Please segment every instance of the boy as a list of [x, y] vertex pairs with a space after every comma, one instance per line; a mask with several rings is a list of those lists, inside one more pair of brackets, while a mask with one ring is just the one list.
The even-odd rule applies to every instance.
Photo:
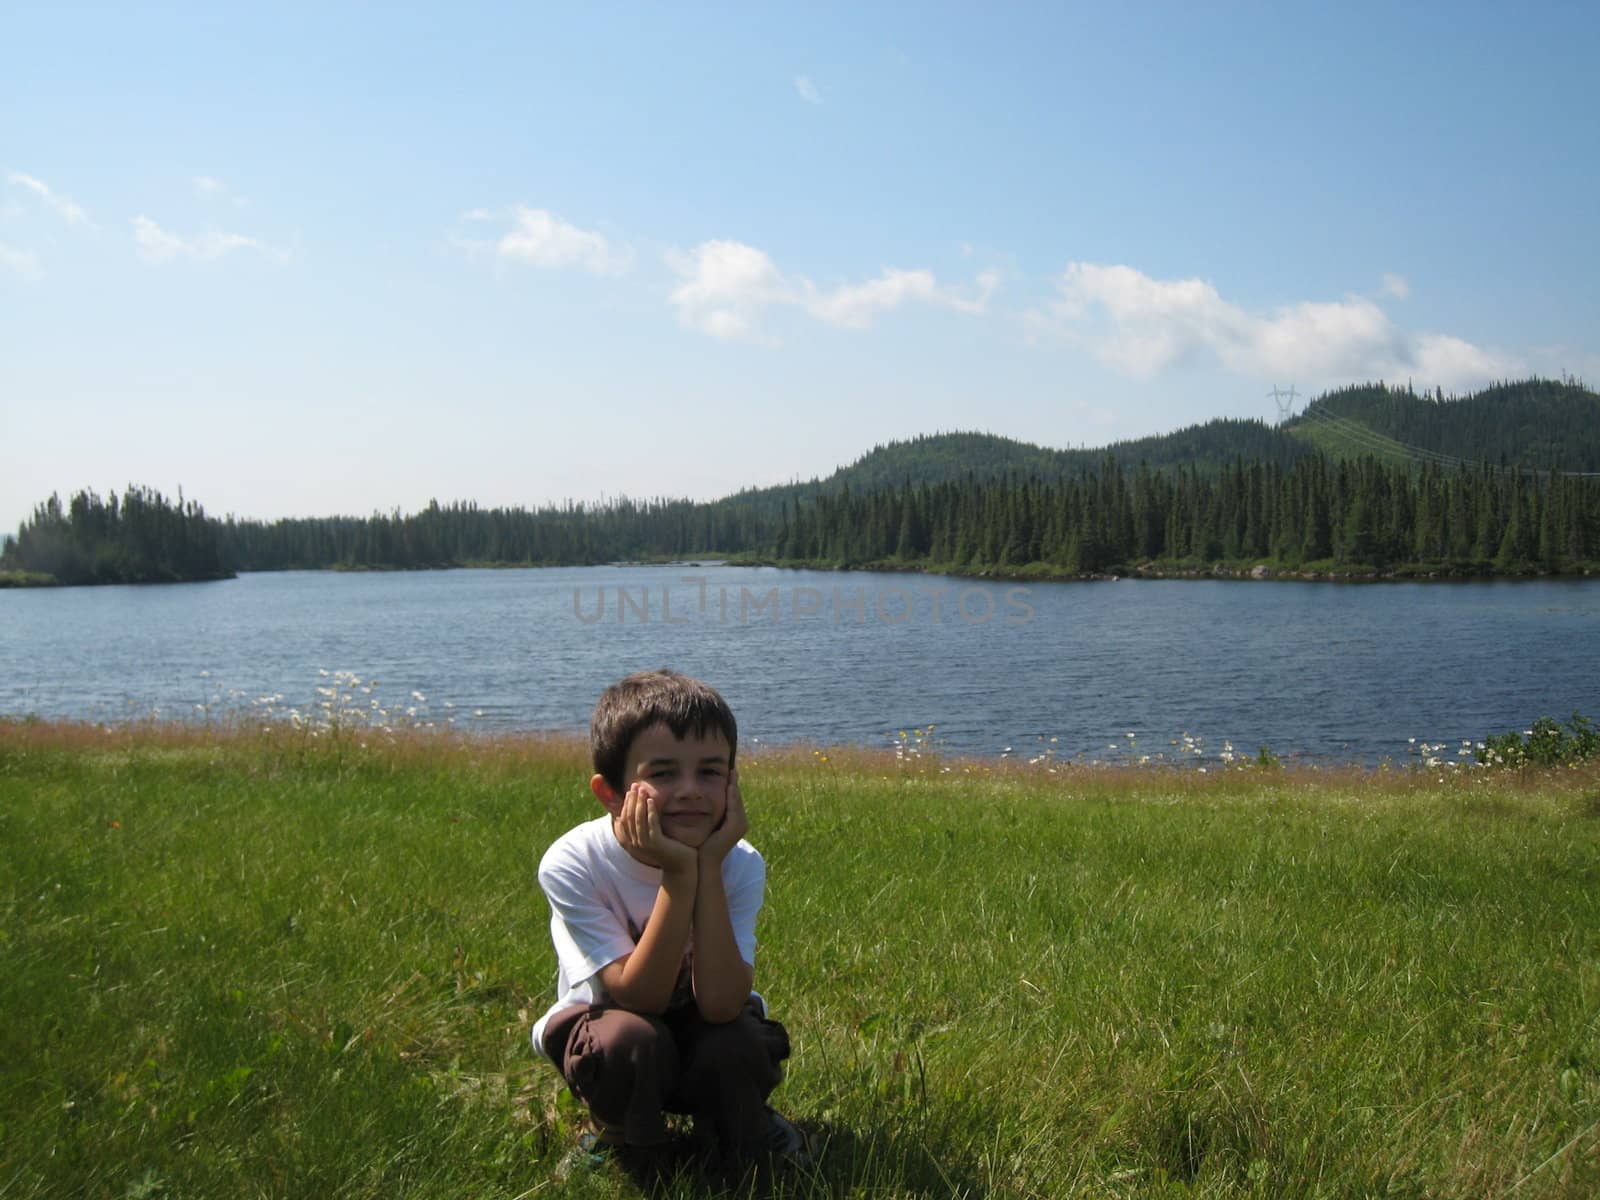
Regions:
[[558, 962], [558, 1000], [533, 1028], [533, 1047], [554, 1063], [591, 1116], [592, 1140], [611, 1146], [661, 1147], [670, 1140], [663, 1113], [692, 1113], [696, 1142], [731, 1163], [765, 1156], [798, 1162], [805, 1150], [803, 1135], [765, 1104], [789, 1053], [788, 1036], [752, 989], [756, 917], [763, 899], [766, 866], [743, 836], [748, 827], [734, 767], [737, 735], [736, 720], [721, 695], [703, 683], [665, 669], [632, 675], [605, 689], [591, 718], [592, 791], [607, 813], [568, 832], [546, 851], [537, 876], [551, 908], [551, 930]]

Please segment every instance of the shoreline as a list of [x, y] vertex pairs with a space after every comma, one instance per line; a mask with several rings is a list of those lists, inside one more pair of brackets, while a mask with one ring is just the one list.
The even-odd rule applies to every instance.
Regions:
[[[1217, 778], [1356, 775], [1377, 779], [1443, 772], [1464, 777], [1485, 772], [1484, 764], [1459, 757], [1462, 750], [1418, 739], [1413, 752], [1382, 756], [1372, 761], [1320, 756], [1261, 747], [1253, 751], [1236, 750], [1224, 739], [1219, 750], [1204, 745], [1204, 739], [1169, 739], [1162, 751], [1142, 755], [1131, 745], [1123, 757], [1077, 757], [1056, 753], [1046, 744], [993, 753], [944, 749], [932, 737], [910, 736], [880, 744], [750, 739], [739, 747], [742, 763], [771, 758], [786, 764], [811, 761], [840, 770], [880, 774], [889, 769], [909, 774], [995, 773], [1065, 778], [1105, 775], [1116, 779], [1144, 775], [1211, 776]], [[515, 758], [535, 754], [589, 758], [588, 734], [578, 730], [470, 728], [450, 721], [387, 725], [366, 723], [361, 720], [299, 724], [243, 711], [194, 721], [158, 716], [109, 721], [27, 714], [0, 714], [0, 748], [15, 738], [41, 738], [50, 743], [125, 748], [132, 746], [241, 748], [254, 741], [261, 749], [282, 749], [291, 745], [372, 754], [420, 752], [446, 757], [459, 753], [471, 759], [502, 754]], [[1437, 757], [1447, 750], [1458, 758]]]
[[360, 565], [302, 566], [239, 571], [187, 579], [110, 580], [64, 584], [49, 574], [30, 571], [0, 571], [0, 590], [34, 588], [141, 586], [223, 582], [250, 574], [277, 574], [302, 571], [341, 574], [390, 574], [464, 570], [566, 570], [605, 567], [676, 567], [698, 569], [749, 567], [818, 572], [929, 575], [1028, 583], [1086, 583], [1137, 580], [1216, 580], [1246, 582], [1304, 582], [1341, 584], [1584, 581], [1600, 579], [1600, 569], [1591, 563], [1572, 571], [1555, 571], [1532, 566], [1498, 569], [1477, 563], [1409, 563], [1386, 567], [1342, 566], [1320, 563], [1305, 567], [1284, 567], [1261, 563], [1162, 564], [1153, 562], [1095, 572], [1075, 572], [1034, 562], [1017, 568], [886, 561], [851, 563], [778, 559], [761, 556], [730, 555], [704, 558], [674, 558], [555, 563], [477, 562], [424, 565]]
[[1024, 582], [1115, 582], [1127, 580], [1222, 580], [1246, 582], [1313, 582], [1332, 583], [1546, 581], [1600, 579], [1600, 571], [1592, 564], [1571, 572], [1549, 571], [1533, 567], [1498, 570], [1478, 564], [1442, 563], [1409, 563], [1389, 567], [1343, 566], [1319, 563], [1304, 567], [1277, 567], [1264, 563], [1161, 564], [1153, 562], [1099, 572], [1072, 572], [1035, 563], [1013, 568], [990, 566], [978, 567], [886, 561], [847, 564], [802, 560], [782, 560], [759, 557], [739, 557], [726, 560], [723, 565], [763, 567], [786, 570], [918, 574]]

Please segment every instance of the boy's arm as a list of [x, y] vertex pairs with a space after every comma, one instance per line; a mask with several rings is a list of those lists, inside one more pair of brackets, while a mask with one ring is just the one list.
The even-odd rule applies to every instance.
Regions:
[[693, 902], [694, 951], [692, 977], [694, 996], [702, 1017], [711, 1024], [730, 1021], [739, 1015], [750, 996], [754, 970], [741, 954], [733, 931], [723, 873], [723, 862], [749, 828], [738, 786], [736, 772], [730, 770], [725, 818], [699, 850], [699, 884]]
[[599, 973], [602, 985], [613, 1000], [626, 1010], [655, 1015], [666, 1011], [676, 986], [695, 913], [699, 874], [698, 857], [693, 849], [666, 836], [661, 829], [656, 799], [639, 783], [629, 790], [613, 828], [622, 846], [643, 849], [661, 865], [662, 879], [652, 911], [633, 951], [604, 966]]

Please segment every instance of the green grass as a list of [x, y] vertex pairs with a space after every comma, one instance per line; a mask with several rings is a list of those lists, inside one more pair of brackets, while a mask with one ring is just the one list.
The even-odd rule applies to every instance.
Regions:
[[1333, 420], [1320, 420], [1302, 415], [1282, 430], [1288, 435], [1307, 443], [1331, 458], [1357, 459], [1371, 456], [1390, 468], [1412, 464], [1414, 457], [1404, 445], [1371, 429], [1364, 422], [1351, 418], [1337, 418]]
[[[797, 1047], [777, 1104], [829, 1140], [818, 1170], [777, 1186], [778, 1195], [901, 1197], [1588, 1197], [1600, 1192], [1600, 775], [1592, 768], [1544, 773], [1225, 771], [1035, 768], [846, 752], [761, 754], [741, 764], [755, 841], [770, 863], [756, 979]], [[575, 1130], [573, 1107], [527, 1046], [528, 1025], [552, 999], [554, 964], [533, 866], [549, 841], [593, 812], [581, 749], [558, 742], [122, 729], [0, 723], [0, 1197], [634, 1197], [639, 1186], [614, 1169], [557, 1180]], [[650, 1189], [668, 1197], [742, 1192], [684, 1171]]]

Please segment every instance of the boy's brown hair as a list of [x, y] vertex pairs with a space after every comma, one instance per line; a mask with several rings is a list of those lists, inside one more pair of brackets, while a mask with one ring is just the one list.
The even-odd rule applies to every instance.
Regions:
[[691, 732], [701, 738], [712, 732], [721, 733], [729, 744], [729, 767], [733, 767], [737, 740], [737, 722], [723, 697], [707, 684], [666, 668], [633, 674], [609, 686], [600, 696], [591, 720], [590, 733], [593, 768], [619, 793], [623, 792], [628, 751], [635, 736], [656, 723], [664, 723], [676, 738], [684, 738]]

